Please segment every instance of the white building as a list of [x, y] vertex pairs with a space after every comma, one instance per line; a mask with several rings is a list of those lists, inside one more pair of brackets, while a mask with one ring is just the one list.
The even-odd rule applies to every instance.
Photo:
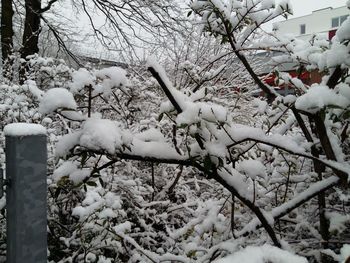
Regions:
[[349, 15], [350, 11], [346, 6], [342, 7], [334, 8], [330, 7], [317, 10], [313, 11], [312, 14], [294, 18], [279, 22], [273, 23], [273, 30], [278, 34], [291, 34], [298, 37], [305, 39], [316, 33], [323, 34], [327, 35], [330, 40], [334, 35], [339, 26], [346, 20]]

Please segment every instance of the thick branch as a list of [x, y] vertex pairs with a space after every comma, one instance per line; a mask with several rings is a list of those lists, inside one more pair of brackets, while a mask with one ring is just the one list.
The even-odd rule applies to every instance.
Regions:
[[[112, 160], [99, 167], [94, 169], [94, 171], [100, 171], [108, 167], [117, 162], [121, 159], [130, 160], [141, 161], [153, 163], [177, 164], [187, 166], [192, 166], [193, 163], [192, 160], [183, 159], [160, 158], [143, 156], [131, 154], [123, 153], [117, 153], [113, 156], [110, 156]], [[102, 154], [106, 154], [103, 152], [98, 152], [94, 151], [94, 153]], [[91, 152], [90, 149], [89, 152]]]
[[281, 247], [281, 244], [276, 235], [273, 229], [273, 228], [268, 221], [262, 210], [258, 207], [250, 200], [241, 194], [239, 192], [236, 188], [228, 183], [217, 171], [208, 171], [198, 164], [193, 165], [198, 169], [207, 174], [212, 178], [223, 186], [235, 196], [253, 212], [257, 217], [260, 221], [260, 223], [264, 228], [272, 240], [275, 246], [280, 247]]
[[[165, 83], [158, 72], [152, 67], [151, 66], [147, 68], [151, 73], [153, 77], [157, 80], [163, 90], [170, 101], [175, 108], [178, 113], [182, 113], [183, 110], [178, 103], [171, 92], [169, 88]], [[199, 134], [198, 133], [194, 135], [197, 142], [201, 149], [204, 149], [204, 145], [202, 140]]]
[[242, 63], [250, 75], [262, 91], [264, 91], [267, 95], [269, 100], [273, 100], [276, 96], [262, 81], [257, 75], [254, 71], [244, 55], [238, 50], [237, 50], [233, 36], [231, 34], [229, 24], [228, 26], [229, 21], [224, 21], [225, 31], [226, 29], [226, 35], [228, 38], [231, 48]]
[[40, 13], [43, 13], [51, 9], [52, 5], [59, 0], [50, 0], [47, 5], [46, 7], [42, 8], [41, 7]]
[[328, 136], [326, 128], [322, 119], [319, 115], [320, 114], [316, 114], [313, 118], [315, 122], [316, 130], [322, 146], [328, 159], [331, 160], [336, 161], [336, 157], [330, 141]]
[[334, 71], [332, 75], [329, 78], [327, 82], [327, 86], [331, 89], [334, 89], [342, 75], [342, 70], [340, 66], [337, 66]]
[[[267, 95], [269, 100], [273, 100], [276, 96], [262, 81], [257, 75], [252, 68], [244, 55], [239, 52], [240, 51], [235, 50], [234, 51], [236, 55], [240, 60], [245, 67], [248, 72], [253, 79], [262, 91], [264, 91]], [[235, 48], [234, 44], [233, 47], [231, 44], [232, 48]]]
[[183, 111], [180, 106], [175, 99], [173, 95], [169, 89], [166, 85], [161, 77], [157, 71], [152, 67], [148, 67], [148, 69], [151, 73], [152, 75], [158, 82], [161, 87], [172, 104], [175, 108], [178, 113], [180, 113]]
[[297, 109], [296, 109], [294, 105], [291, 109], [303, 133], [305, 137], [308, 142], [313, 142], [313, 138], [312, 138], [311, 134], [305, 124], [305, 123]]
[[[271, 212], [271, 214], [275, 220], [279, 219], [286, 215], [292, 211], [296, 208], [300, 206], [314, 197], [319, 195], [320, 193], [324, 192], [333, 187], [339, 183], [339, 177], [333, 176], [321, 181], [320, 181], [310, 186], [308, 189], [294, 197], [294, 198], [280, 206], [275, 208]], [[244, 227], [238, 234], [238, 236], [245, 236], [262, 226], [257, 220], [252, 220], [249, 224]]]

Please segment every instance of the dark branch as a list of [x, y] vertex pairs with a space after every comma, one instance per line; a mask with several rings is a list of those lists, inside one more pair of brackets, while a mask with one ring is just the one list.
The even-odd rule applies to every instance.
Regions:
[[345, 172], [340, 170], [336, 167], [331, 164], [324, 161], [312, 155], [309, 155], [305, 153], [295, 152], [285, 147], [280, 146], [270, 142], [268, 142], [254, 138], [246, 138], [242, 140], [228, 146], [230, 148], [236, 145], [249, 141], [253, 141], [253, 142], [265, 144], [287, 152], [291, 154], [307, 158], [320, 163], [332, 169], [333, 171], [338, 177], [343, 179], [348, 177], [348, 174]]
[[334, 89], [342, 75], [342, 70], [340, 66], [337, 66], [334, 71], [332, 75], [329, 78], [327, 82], [327, 86], [331, 89]]
[[[317, 191], [311, 193], [311, 194], [307, 195], [303, 198], [298, 197], [302, 195], [310, 189], [309, 187], [304, 193], [301, 193], [299, 195], [292, 199], [288, 202], [274, 209], [278, 211], [273, 215], [274, 220], [280, 219], [281, 218], [308, 201], [317, 196], [321, 193], [326, 191], [339, 184], [339, 180], [335, 180], [328, 183], [330, 184], [326, 184], [322, 187], [319, 187]], [[255, 226], [249, 227], [249, 230], [244, 231], [239, 235], [242, 236], [247, 236], [248, 234], [261, 227], [261, 223], [257, 223]], [[285, 209], [281, 209], [281, 207], [285, 207]]]
[[50, 0], [47, 5], [47, 6], [41, 9], [40, 12], [41, 13], [43, 13], [51, 9], [52, 5], [59, 0]]
[[163, 80], [159, 74], [154, 68], [150, 66], [148, 69], [151, 73], [152, 75], [158, 82], [161, 87], [172, 104], [175, 108], [178, 113], [180, 113], [183, 111], [180, 106], [175, 99], [173, 95], [169, 89], [166, 85]]

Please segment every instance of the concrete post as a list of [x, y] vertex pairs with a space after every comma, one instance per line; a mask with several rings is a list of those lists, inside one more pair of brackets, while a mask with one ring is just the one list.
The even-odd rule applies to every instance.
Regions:
[[47, 263], [47, 198], [47, 157], [46, 134], [45, 128], [40, 125], [19, 123], [7, 125], [4, 130], [6, 138], [6, 177], [8, 184], [6, 188], [7, 212], [7, 263]]
[[4, 182], [3, 174], [3, 170], [4, 169], [0, 168], [0, 198], [4, 197], [3, 196]]

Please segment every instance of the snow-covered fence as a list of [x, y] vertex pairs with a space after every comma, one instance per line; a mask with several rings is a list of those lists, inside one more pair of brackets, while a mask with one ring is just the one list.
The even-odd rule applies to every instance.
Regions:
[[32, 124], [19, 123], [7, 125], [4, 130], [6, 138], [6, 177], [8, 183], [6, 188], [7, 210], [7, 263], [47, 263], [47, 185], [46, 181], [47, 159], [46, 136], [45, 128], [40, 125]]

